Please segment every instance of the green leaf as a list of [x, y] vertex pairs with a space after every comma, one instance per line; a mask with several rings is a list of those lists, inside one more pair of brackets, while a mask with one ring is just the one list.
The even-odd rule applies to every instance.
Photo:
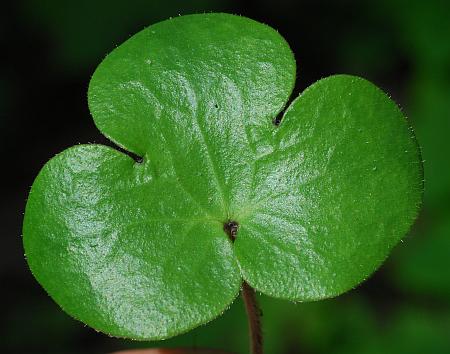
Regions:
[[339, 295], [366, 279], [386, 258], [390, 250], [408, 230], [416, 217], [421, 202], [422, 190], [422, 165], [417, 143], [401, 112], [385, 94], [366, 80], [346, 75], [337, 75], [319, 81], [310, 87], [295, 100], [286, 112], [281, 125], [272, 136], [272, 151], [256, 159], [252, 202], [246, 206], [235, 250], [244, 278], [255, 288], [269, 295], [296, 300], [315, 300]]
[[[93, 75], [88, 91], [89, 105], [95, 122], [104, 135], [123, 148], [143, 157], [141, 164], [115, 149], [99, 145], [80, 145], [64, 151], [46, 164], [34, 182], [26, 208], [23, 234], [27, 258], [34, 276], [65, 311], [94, 328], [112, 335], [143, 339], [161, 339], [176, 335], [208, 321], [221, 314], [236, 297], [243, 279], [260, 291], [273, 296], [295, 300], [314, 300], [337, 295], [357, 285], [376, 269], [414, 221], [421, 200], [422, 180], [420, 156], [413, 134], [401, 112], [385, 94], [364, 79], [341, 75], [322, 80], [310, 87], [288, 108], [279, 127], [272, 123], [287, 102], [295, 82], [295, 62], [287, 43], [271, 28], [246, 18], [224, 14], [205, 14], [179, 17], [153, 25], [135, 35], [107, 56]], [[229, 220], [239, 223], [236, 241], [232, 242], [223, 228]]]

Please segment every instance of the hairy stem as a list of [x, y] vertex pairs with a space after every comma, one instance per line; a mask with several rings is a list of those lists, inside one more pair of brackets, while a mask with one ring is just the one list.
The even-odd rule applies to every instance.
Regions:
[[242, 286], [241, 295], [244, 301], [248, 319], [249, 332], [250, 338], [250, 354], [263, 354], [263, 341], [261, 323], [261, 312], [256, 299], [256, 295], [254, 289], [248, 284], [244, 281]]
[[[257, 303], [255, 291], [249, 284], [243, 281], [241, 292], [241, 295], [244, 301], [247, 314], [250, 340], [250, 354], [263, 354], [263, 342], [261, 324], [261, 312]], [[239, 225], [236, 221], [230, 220], [224, 223], [224, 230], [232, 242], [234, 242], [237, 236]]]

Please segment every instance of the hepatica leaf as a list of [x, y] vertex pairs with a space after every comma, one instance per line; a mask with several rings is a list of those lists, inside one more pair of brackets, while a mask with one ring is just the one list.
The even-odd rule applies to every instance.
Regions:
[[[286, 111], [279, 127], [272, 123], [287, 102], [295, 81], [295, 61], [287, 43], [271, 28], [246, 18], [224, 14], [206, 14], [179, 17], [153, 25], [135, 35], [108, 55], [95, 72], [89, 86], [88, 99], [94, 121], [103, 134], [125, 149], [144, 158], [139, 164], [126, 154], [102, 145], [80, 145], [65, 150], [47, 163], [34, 182], [26, 209], [23, 232], [26, 255], [33, 274], [56, 302], [71, 315], [96, 329], [112, 335], [142, 339], [162, 339], [188, 330], [220, 315], [236, 297], [243, 279], [256, 289], [271, 296], [300, 301], [315, 300], [339, 295], [366, 279], [383, 261], [391, 249], [408, 230], [415, 218], [421, 201], [422, 179], [420, 156], [414, 136], [400, 110], [383, 92], [364, 79], [343, 75], [333, 76], [319, 81], [302, 93]], [[238, 224], [234, 243], [223, 229], [230, 220]]]

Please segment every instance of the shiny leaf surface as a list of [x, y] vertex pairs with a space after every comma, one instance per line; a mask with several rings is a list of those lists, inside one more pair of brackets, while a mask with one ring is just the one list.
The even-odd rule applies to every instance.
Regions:
[[[135, 35], [105, 58], [92, 77], [88, 92], [89, 106], [95, 122], [104, 135], [123, 148], [142, 157], [142, 163], [115, 149], [99, 145], [81, 145], [67, 149], [47, 163], [34, 182], [26, 209], [24, 224], [24, 245], [30, 268], [39, 282], [65, 311], [94, 328], [112, 335], [142, 339], [163, 339], [186, 331], [219, 316], [238, 294], [242, 279], [261, 292], [277, 297], [303, 301], [335, 296], [357, 285], [375, 270], [414, 221], [421, 200], [422, 174], [419, 151], [412, 132], [400, 110], [385, 94], [366, 80], [346, 75], [333, 76], [311, 85], [286, 111], [279, 127], [272, 123], [287, 102], [295, 82], [295, 62], [288, 45], [278, 33], [269, 27], [243, 17], [221, 14], [206, 14], [179, 17], [153, 25]], [[239, 224], [236, 240], [232, 242], [223, 228], [229, 220]]]

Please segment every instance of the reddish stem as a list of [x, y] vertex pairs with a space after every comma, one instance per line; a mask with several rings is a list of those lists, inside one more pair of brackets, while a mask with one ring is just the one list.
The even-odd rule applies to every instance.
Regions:
[[246, 309], [248, 320], [249, 331], [250, 339], [250, 354], [263, 354], [263, 341], [261, 323], [261, 312], [256, 299], [256, 295], [254, 290], [249, 284], [244, 281], [242, 286], [241, 295], [244, 301]]

